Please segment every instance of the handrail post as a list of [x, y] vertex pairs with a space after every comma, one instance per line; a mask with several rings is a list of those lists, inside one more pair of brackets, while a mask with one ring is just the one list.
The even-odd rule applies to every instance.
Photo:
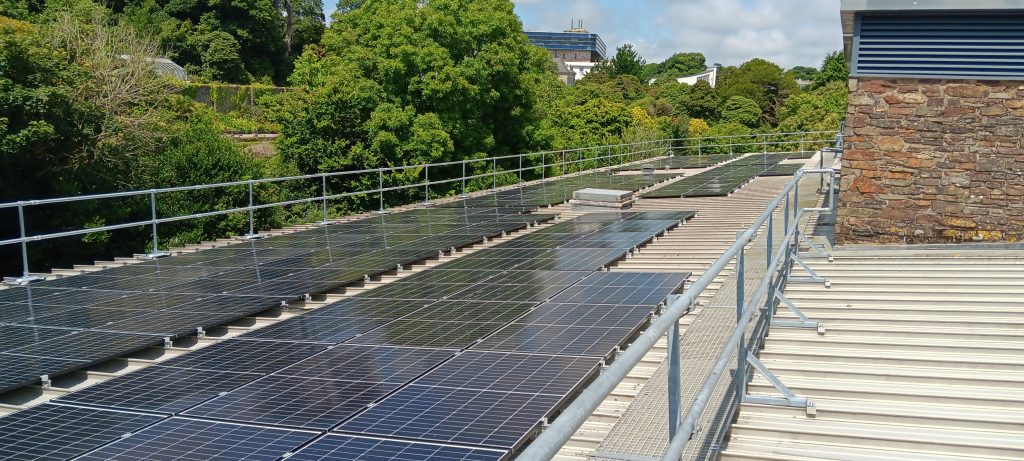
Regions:
[[21, 247], [22, 265], [23, 273], [21, 278], [16, 281], [18, 283], [28, 283], [32, 281], [33, 277], [30, 275], [28, 261], [28, 254], [26, 238], [26, 228], [24, 214], [24, 205], [19, 202], [17, 206], [21, 241]]
[[383, 174], [383, 169], [378, 167], [377, 172], [378, 170], [379, 198], [379, 208], [378, 213], [385, 213], [384, 197]]
[[425, 176], [424, 189], [425, 193], [424, 202], [425, 205], [429, 205], [430, 201], [429, 188], [430, 181], [429, 180], [429, 164], [424, 167]]
[[[743, 396], [745, 392], [746, 370], [746, 360], [747, 354], [745, 342], [745, 334], [741, 334], [739, 340], [737, 356], [736, 381], [735, 410], [739, 412], [739, 406], [742, 402]], [[745, 307], [745, 248], [741, 247], [737, 255], [736, 317], [737, 325], [741, 323]], [[737, 234], [737, 239], [742, 238], [744, 232], [740, 231]]]
[[669, 335], [669, 371], [668, 384], [669, 414], [669, 439], [675, 438], [679, 422], [678, 421], [681, 414], [681, 384], [680, 365], [680, 333], [678, 319], [671, 329]]
[[497, 158], [493, 156], [492, 161], [492, 191], [496, 191], [497, 189]]
[[784, 228], [788, 231], [789, 227], [790, 217], [790, 193], [788, 190], [786, 193], [784, 212], [783, 217], [784, 215]]
[[541, 156], [541, 179], [543, 182], [546, 178], [546, 153], [542, 153]]
[[145, 256], [151, 259], [167, 256], [170, 254], [159, 251], [157, 225], [156, 194], [156, 190], [151, 189], [149, 193], [150, 198], [151, 220], [152, 251]]
[[519, 186], [522, 187], [523, 179], [523, 156], [521, 153], [518, 157], [519, 163], [519, 167], [518, 171], [519, 177]]
[[251, 237], [255, 236], [254, 227], [254, 212], [253, 208], [254, 204], [253, 181], [249, 179], [248, 184], [248, 209], [249, 231], [246, 237]]
[[773, 229], [774, 213], [772, 213], [768, 219], [766, 231], [766, 247], [767, 265], [766, 267], [770, 270], [772, 265], [773, 251], [774, 251], [773, 244]]
[[321, 174], [322, 184], [322, 209], [323, 217], [322, 224], [327, 226], [328, 222], [328, 218], [327, 205], [328, 200], [327, 195], [327, 187], [326, 174]]
[[461, 198], [468, 198], [467, 190], [466, 167], [467, 161], [464, 159], [462, 162], [462, 191]]
[[793, 194], [794, 198], [793, 219], [797, 219], [798, 215], [798, 211], [800, 208], [799, 185], [799, 181], [795, 181], [794, 190]]

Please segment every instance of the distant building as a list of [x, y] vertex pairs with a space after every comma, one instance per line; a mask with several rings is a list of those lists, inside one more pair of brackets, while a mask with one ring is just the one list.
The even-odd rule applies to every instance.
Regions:
[[607, 59], [607, 50], [605, 44], [598, 34], [593, 34], [582, 27], [582, 21], [578, 26], [572, 27], [563, 32], [526, 32], [527, 37], [536, 45], [546, 49], [559, 66], [561, 79], [561, 70], [563, 66], [574, 73], [575, 77], [572, 82], [562, 78], [569, 85], [582, 78], [587, 74], [599, 63]]
[[[717, 77], [718, 67], [712, 67], [703, 72], [683, 77], [677, 78], [676, 81], [681, 84], [695, 85], [698, 81], [706, 81], [713, 89], [717, 83]], [[658, 79], [651, 79], [649, 83], [653, 84]]]

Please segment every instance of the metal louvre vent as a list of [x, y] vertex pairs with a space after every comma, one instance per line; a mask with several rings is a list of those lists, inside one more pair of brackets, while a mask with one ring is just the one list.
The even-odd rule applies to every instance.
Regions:
[[860, 17], [857, 25], [853, 75], [858, 76], [907, 77], [939, 78], [1024, 79], [1024, 14], [988, 15], [964, 15], [942, 14], [925, 16], [895, 15], [865, 15]]

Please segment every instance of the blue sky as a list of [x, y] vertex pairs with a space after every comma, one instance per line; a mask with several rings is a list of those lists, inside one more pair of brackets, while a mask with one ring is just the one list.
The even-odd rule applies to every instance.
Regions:
[[826, 54], [842, 48], [839, 0], [515, 0], [516, 8], [526, 30], [562, 31], [568, 27], [571, 19], [583, 20], [586, 28], [601, 35], [612, 55], [617, 46], [627, 42], [633, 43], [648, 62], [660, 62], [675, 52], [704, 52], [709, 64], [737, 65], [756, 57], [766, 58], [786, 68], [801, 65], [818, 67]]

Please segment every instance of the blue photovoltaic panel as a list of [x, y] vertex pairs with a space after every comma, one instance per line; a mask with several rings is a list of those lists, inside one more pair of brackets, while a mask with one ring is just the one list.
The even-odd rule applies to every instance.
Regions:
[[237, 337], [241, 340], [248, 340], [252, 339], [261, 340], [296, 341], [325, 343], [331, 345], [343, 342], [386, 324], [391, 320], [384, 319], [362, 318], [327, 317], [323, 316], [315, 317], [300, 316], [270, 325]]
[[157, 365], [145, 368], [60, 397], [55, 402], [111, 408], [165, 413], [169, 415], [178, 413], [263, 376], [260, 374], [172, 368]]
[[229, 340], [200, 349], [171, 359], [161, 363], [162, 366], [218, 371], [229, 371], [267, 374], [272, 373], [298, 362], [316, 353], [326, 349], [327, 345], [276, 341], [266, 341], [229, 339]]
[[592, 357], [560, 356], [495, 352], [466, 351], [415, 381], [416, 385], [538, 394], [567, 395], [596, 373], [600, 361]]
[[70, 370], [88, 365], [88, 362], [80, 360], [71, 360], [43, 357], [26, 356], [6, 353], [0, 353], [0, 389], [11, 389], [25, 385], [40, 382], [40, 376], [52, 373], [56, 370]]
[[502, 449], [516, 449], [539, 425], [541, 420], [551, 413], [562, 397], [553, 395], [514, 393], [413, 385], [404, 388], [373, 407], [338, 427], [337, 431], [351, 433], [484, 446]]
[[189, 410], [185, 414], [191, 416], [220, 419], [259, 424], [326, 430], [346, 419], [400, 386], [400, 384], [306, 378], [286, 376], [268, 376]]
[[348, 344], [382, 345], [460, 349], [470, 346], [480, 339], [501, 327], [503, 323], [496, 322], [474, 323], [467, 323], [456, 321], [433, 321], [412, 319], [408, 320], [403, 319], [392, 322], [349, 341]]
[[74, 332], [74, 330], [29, 326], [0, 325], [0, 352], [5, 352], [32, 345], [36, 343], [68, 335]]
[[553, 325], [538, 325], [518, 323], [512, 323], [499, 330], [471, 348], [475, 350], [485, 350], [562, 355], [572, 355], [606, 357], [617, 347], [623, 344], [633, 332], [633, 330], [621, 328], [588, 327]]
[[69, 459], [161, 420], [161, 416], [86, 408], [47, 403], [0, 418], [0, 459], [12, 461], [44, 461]]
[[454, 354], [453, 350], [374, 346], [366, 346], [342, 344], [317, 354], [277, 373], [277, 375], [311, 378], [352, 380], [378, 382], [405, 383], [421, 375]]
[[650, 316], [653, 310], [652, 306], [615, 305], [609, 304], [562, 304], [549, 302], [541, 305], [526, 316], [516, 321], [516, 323], [536, 325], [585, 326], [634, 329], [646, 321]]
[[507, 451], [417, 442], [408, 442], [404, 441], [330, 434], [301, 449], [287, 460], [292, 461], [327, 461], [334, 460], [357, 461], [501, 461], [508, 453]]
[[667, 296], [678, 291], [690, 274], [686, 272], [664, 273], [604, 272], [599, 272], [590, 275], [552, 298], [550, 302], [580, 304], [609, 304], [640, 305], [654, 307], [664, 301]]
[[161, 422], [87, 454], [77, 459], [92, 461], [132, 461], [151, 460], [174, 461], [206, 461], [210, 460], [225, 461], [275, 461], [318, 435], [312, 432], [281, 429], [181, 418], [176, 417]]

